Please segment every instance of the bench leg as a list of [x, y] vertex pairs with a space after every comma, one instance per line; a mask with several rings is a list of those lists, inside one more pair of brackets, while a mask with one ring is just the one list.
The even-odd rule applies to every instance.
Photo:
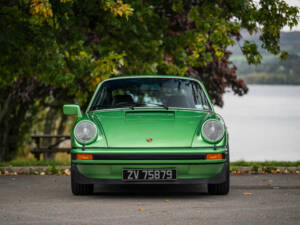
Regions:
[[51, 152], [47, 152], [43, 153], [44, 155], [44, 160], [47, 161], [51, 161], [55, 160], [55, 153]]
[[40, 153], [33, 153], [35, 158], [37, 158], [35, 159], [39, 161], [40, 159]]

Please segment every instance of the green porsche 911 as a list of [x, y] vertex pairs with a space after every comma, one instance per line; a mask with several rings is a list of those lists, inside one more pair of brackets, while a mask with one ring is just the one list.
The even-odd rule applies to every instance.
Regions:
[[63, 110], [66, 115], [77, 115], [77, 120], [71, 132], [72, 160], [71, 173], [72, 192], [76, 195], [84, 195], [93, 193], [94, 184], [208, 184], [208, 193], [213, 194], [227, 194], [229, 190], [229, 157], [228, 134], [223, 119], [215, 112], [212, 104], [202, 83], [195, 79], [187, 77], [160, 75], [141, 75], [137, 76], [122, 76], [105, 80], [99, 84], [84, 114], [82, 114], [79, 105], [64, 105]]

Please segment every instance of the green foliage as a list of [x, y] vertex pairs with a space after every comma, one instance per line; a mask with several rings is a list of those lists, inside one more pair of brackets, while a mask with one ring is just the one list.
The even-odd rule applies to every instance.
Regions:
[[251, 171], [256, 172], [258, 172], [259, 166], [255, 164], [254, 164], [251, 169]]
[[263, 170], [268, 173], [270, 173], [274, 170], [276, 170], [276, 167], [272, 166], [268, 166], [270, 165], [263, 167]]
[[49, 166], [46, 171], [47, 174], [56, 174], [60, 172], [59, 169], [58, 170], [55, 166], [51, 165], [53, 166]]
[[242, 50], [243, 54], [245, 55], [247, 59], [249, 64], [256, 64], [256, 65], [261, 63], [262, 56], [261, 55], [259, 52], [256, 44], [246, 40], [243, 45]]
[[[66, 102], [75, 102], [85, 107], [98, 82], [111, 76], [127, 74], [173, 74], [197, 77], [204, 82], [214, 103], [223, 106], [222, 96], [226, 88], [232, 88], [236, 94], [242, 95], [247, 92], [246, 84], [235, 75], [236, 68], [230, 64], [228, 48], [240, 39], [240, 30], [245, 29], [252, 33], [260, 30], [261, 47], [285, 59], [286, 53], [279, 48], [280, 30], [286, 25], [292, 27], [298, 24], [299, 9], [289, 6], [282, 0], [263, 0], [257, 5], [247, 0], [213, 0], [209, 1], [203, 0], [194, 2], [178, 0], [174, 1], [152, 0], [148, 1], [96, 0], [83, 1], [75, 0], [1, 0], [0, 5], [0, 91], [0, 126], [4, 128], [0, 136], [0, 143], [3, 143], [0, 160], [10, 160], [23, 140], [25, 134], [29, 132], [33, 121], [31, 112], [46, 107], [57, 110]], [[246, 40], [242, 48], [248, 63], [260, 63], [261, 57], [256, 44]], [[11, 109], [2, 110], [7, 106], [8, 101]], [[14, 124], [12, 129], [9, 124]]]
[[[250, 33], [261, 30], [260, 38], [262, 47], [274, 54], [280, 54], [280, 48], [278, 42], [280, 37], [279, 33], [281, 28], [286, 25], [293, 27], [298, 23], [298, 8], [288, 6], [283, 0], [274, 0], [260, 1], [258, 5], [245, 0], [228, 2], [220, 0], [208, 1], [201, 1], [194, 5], [189, 1], [176, 0], [170, 4], [163, 1], [149, 1], [95, 0], [88, 1], [64, 0], [21, 0], [17, 4], [7, 0], [1, 3], [1, 19], [0, 26], [4, 28], [1, 36], [0, 45], [2, 51], [0, 61], [1, 85], [11, 85], [20, 75], [33, 76], [38, 76], [43, 82], [59, 88], [68, 89], [67, 94], [85, 103], [98, 82], [110, 76], [122, 74], [152, 74], [159, 73], [187, 75], [189, 67], [204, 68], [215, 60], [220, 61], [225, 57], [225, 52], [229, 45], [234, 45], [234, 39], [239, 38], [240, 28], [246, 28]], [[242, 50], [249, 64], [259, 64], [262, 57], [257, 48], [257, 44], [246, 40], [243, 45]], [[281, 58], [286, 58], [287, 52], [281, 52]], [[174, 26], [177, 21], [182, 23]]]

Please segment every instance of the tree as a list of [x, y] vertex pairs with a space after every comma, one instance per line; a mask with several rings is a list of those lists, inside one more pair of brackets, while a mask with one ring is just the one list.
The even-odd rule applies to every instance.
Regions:
[[[86, 105], [96, 85], [103, 79], [124, 74], [171, 74], [192, 76], [204, 82], [214, 103], [223, 106], [222, 96], [227, 88], [231, 88], [236, 94], [243, 95], [248, 90], [244, 82], [236, 76], [236, 69], [229, 59], [230, 53], [227, 48], [239, 41], [241, 28], [246, 29], [251, 33], [260, 32], [261, 47], [274, 54], [285, 58], [287, 53], [279, 49], [280, 31], [285, 25], [292, 27], [298, 23], [299, 8], [289, 6], [282, 0], [261, 0], [257, 4], [250, 0], [150, 0], [146, 1], [120, 0], [3, 0], [0, 4], [0, 91], [0, 127], [6, 127], [0, 135], [0, 141], [2, 145], [0, 160], [10, 160], [22, 142], [25, 133], [29, 132], [35, 111], [41, 107], [61, 107], [64, 102], [73, 101]], [[240, 46], [249, 63], [259, 64], [261, 59], [256, 43], [246, 41]]]

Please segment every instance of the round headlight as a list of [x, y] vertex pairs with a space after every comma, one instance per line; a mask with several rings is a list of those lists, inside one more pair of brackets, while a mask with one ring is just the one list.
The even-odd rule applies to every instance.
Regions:
[[223, 138], [224, 134], [224, 127], [222, 123], [220, 121], [216, 120], [209, 120], [205, 122], [202, 127], [202, 135], [205, 140], [209, 142], [217, 142], [221, 140]]
[[96, 138], [97, 132], [97, 128], [95, 124], [93, 122], [89, 121], [80, 121], [76, 126], [74, 132], [75, 137], [80, 143], [84, 144], [88, 143], [92, 141]]

